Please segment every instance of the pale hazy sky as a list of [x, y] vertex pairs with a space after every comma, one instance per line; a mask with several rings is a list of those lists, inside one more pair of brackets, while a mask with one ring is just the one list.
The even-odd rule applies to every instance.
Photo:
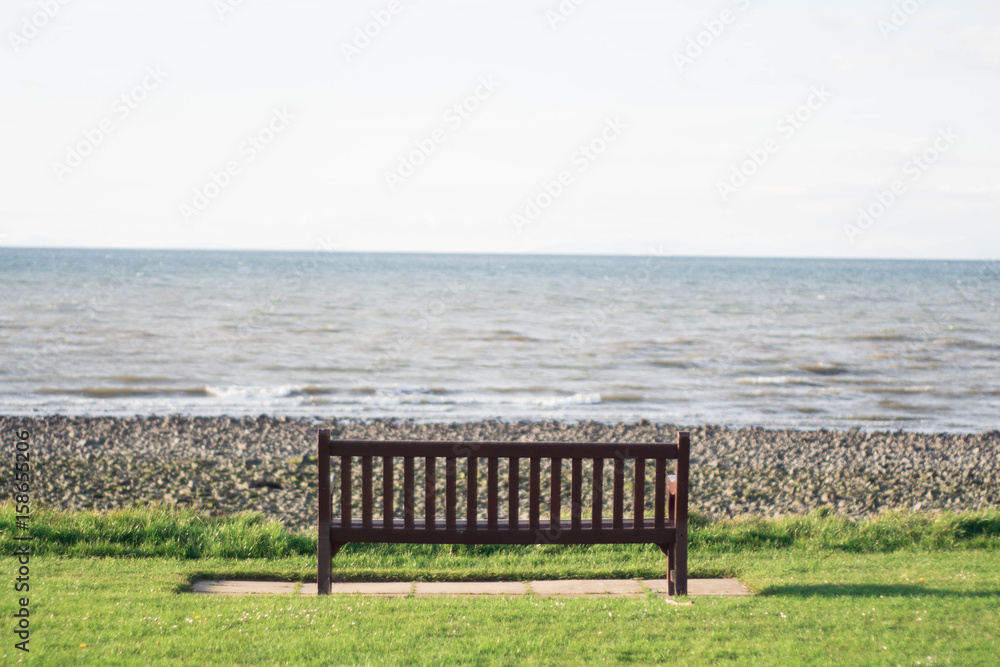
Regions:
[[27, 246], [304, 249], [331, 243], [344, 250], [479, 252], [646, 252], [654, 246], [669, 254], [788, 256], [977, 258], [1000, 256], [1000, 4], [993, 0], [849, 0], [829, 3], [801, 0], [494, 0], [381, 0], [350, 2], [294, 0], [6, 0], [0, 10], [0, 244]]

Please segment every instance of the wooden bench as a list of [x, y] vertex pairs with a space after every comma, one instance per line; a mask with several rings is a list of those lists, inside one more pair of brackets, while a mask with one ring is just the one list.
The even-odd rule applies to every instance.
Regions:
[[[668, 593], [687, 594], [687, 520], [690, 434], [681, 432], [676, 443], [616, 443], [377, 441], [332, 439], [329, 430], [320, 430], [318, 441], [319, 506], [318, 593], [330, 594], [332, 558], [346, 543], [508, 544], [562, 544], [567, 545], [653, 543], [668, 555]], [[415, 498], [415, 461], [423, 458], [423, 520], [418, 519]], [[340, 517], [333, 517], [331, 458], [338, 464]], [[541, 517], [543, 460], [548, 462], [548, 518]], [[563, 461], [569, 462], [569, 518], [563, 514]], [[521, 465], [528, 467], [527, 518], [522, 517]], [[631, 464], [632, 516], [625, 516], [627, 462]], [[443, 517], [439, 516], [438, 459], [444, 459]], [[480, 459], [485, 459], [485, 521], [480, 512]], [[605, 470], [611, 475], [611, 517], [605, 518]], [[381, 512], [375, 510], [376, 471], [381, 478]], [[464, 471], [464, 503], [457, 492], [460, 464]], [[648, 461], [653, 469], [651, 501], [647, 496]], [[676, 460], [676, 475], [668, 475], [668, 461]], [[589, 494], [584, 487], [584, 467], [589, 468]], [[589, 496], [590, 517], [584, 517], [585, 496]], [[506, 497], [506, 514], [502, 515], [500, 497]], [[402, 480], [395, 463], [402, 458]], [[360, 475], [355, 475], [356, 459], [360, 459]], [[397, 503], [397, 490], [401, 491], [401, 503]]]

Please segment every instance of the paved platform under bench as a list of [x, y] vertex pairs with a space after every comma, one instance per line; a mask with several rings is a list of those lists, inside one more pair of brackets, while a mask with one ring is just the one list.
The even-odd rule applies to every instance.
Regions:
[[[377, 582], [333, 583], [331, 593], [336, 594], [353, 594], [380, 597], [436, 597], [440, 596], [461, 597], [537, 595], [543, 597], [641, 597], [650, 592], [660, 597], [666, 597], [667, 583], [665, 579], [651, 580], [551, 580], [524, 582]], [[197, 593], [223, 595], [297, 594], [302, 595], [316, 595], [316, 583], [299, 584], [287, 582], [230, 580], [226, 581], [200, 580], [193, 585], [192, 590]], [[688, 579], [689, 596], [747, 596], [753, 593], [736, 579]]]

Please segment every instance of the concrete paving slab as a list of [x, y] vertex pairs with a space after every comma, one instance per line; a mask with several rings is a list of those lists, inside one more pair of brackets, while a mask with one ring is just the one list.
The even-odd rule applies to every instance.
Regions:
[[526, 595], [528, 591], [527, 585], [521, 582], [416, 582], [415, 595], [419, 597], [446, 596], [460, 596], [503, 595], [511, 596]]
[[[413, 582], [347, 582], [343, 583], [333, 582], [331, 586], [331, 594], [341, 594], [364, 595], [379, 597], [406, 597], [410, 595], [413, 589]], [[314, 582], [310, 584], [303, 584], [300, 590], [300, 595], [317, 595], [317, 586]]]
[[570, 597], [593, 596], [640, 597], [646, 594], [637, 580], [552, 580], [548, 581], [533, 581], [529, 583], [529, 588], [534, 594], [545, 597]]
[[[641, 586], [638, 580], [562, 580], [534, 581], [527, 584], [518, 582], [334, 582], [331, 586], [331, 593], [385, 597], [406, 597], [412, 594], [421, 597], [452, 596], [513, 596], [524, 595], [530, 592], [543, 597], [640, 597], [646, 594], [643, 585], [659, 597], [666, 597], [667, 583], [665, 579], [643, 580]], [[287, 595], [295, 592], [298, 584], [290, 582], [235, 580], [199, 580], [192, 585], [192, 592], [219, 595], [264, 595], [268, 594]], [[736, 579], [688, 579], [689, 596], [750, 596], [753, 592]], [[300, 595], [317, 595], [316, 583], [306, 583], [299, 588]]]
[[298, 584], [291, 582], [258, 581], [222, 580], [202, 580], [194, 583], [192, 590], [198, 593], [221, 595], [250, 595], [273, 594], [293, 594]]
[[[698, 596], [751, 596], [753, 592], [736, 579], [688, 579], [688, 595], [693, 597]], [[668, 588], [666, 579], [659, 579], [655, 580], [644, 580], [643, 584], [653, 592], [661, 596], [666, 596]]]

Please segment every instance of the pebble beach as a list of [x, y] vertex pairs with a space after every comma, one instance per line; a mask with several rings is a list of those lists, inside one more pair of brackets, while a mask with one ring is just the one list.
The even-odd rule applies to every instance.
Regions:
[[[316, 430], [330, 427], [336, 437], [368, 439], [511, 440], [642, 442], [673, 442], [679, 430], [690, 431], [692, 444], [691, 509], [709, 517], [769, 516], [805, 513], [822, 506], [849, 517], [868, 516], [891, 510], [971, 510], [1000, 507], [1000, 433], [940, 434], [897, 431], [777, 430], [755, 428], [695, 427], [645, 423], [607, 424], [592, 422], [489, 421], [431, 424], [397, 420], [344, 421], [266, 417], [49, 417], [39, 418], [0, 418], [0, 429], [6, 442], [15, 430], [29, 430], [32, 446], [34, 503], [51, 510], [111, 509], [158, 503], [218, 514], [255, 510], [293, 529], [311, 529], [316, 521]], [[0, 500], [12, 500], [9, 485], [0, 492]]]

